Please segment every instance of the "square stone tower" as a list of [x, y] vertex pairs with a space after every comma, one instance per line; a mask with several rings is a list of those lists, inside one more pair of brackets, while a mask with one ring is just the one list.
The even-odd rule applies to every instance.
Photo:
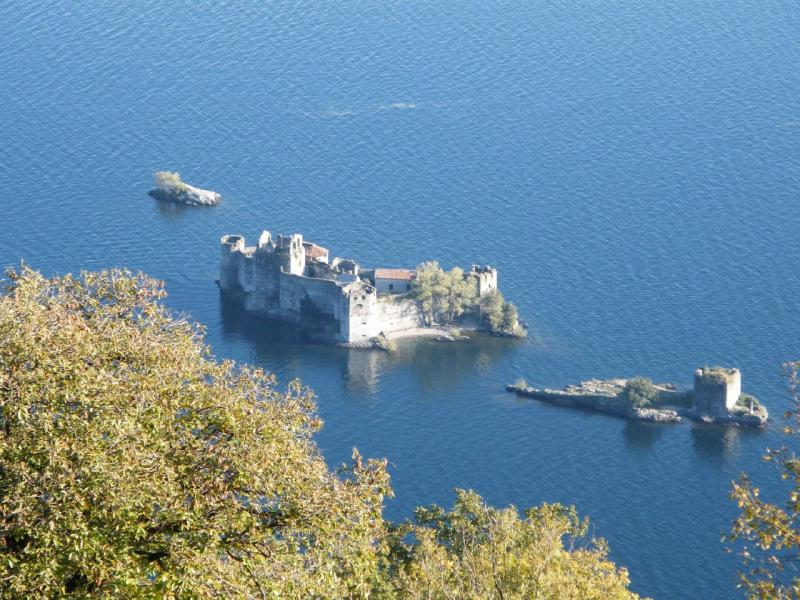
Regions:
[[735, 406], [741, 394], [741, 375], [739, 370], [735, 368], [705, 367], [696, 370], [693, 394], [693, 410], [700, 415], [724, 415], [729, 413]]
[[279, 235], [277, 239], [275, 252], [283, 257], [285, 264], [283, 268], [287, 272], [294, 275], [303, 275], [305, 270], [305, 249], [303, 245], [303, 238], [301, 234], [293, 234], [290, 236]]
[[472, 265], [471, 269], [465, 276], [472, 278], [475, 282], [478, 297], [481, 298], [498, 288], [497, 270], [490, 266], [484, 266]]

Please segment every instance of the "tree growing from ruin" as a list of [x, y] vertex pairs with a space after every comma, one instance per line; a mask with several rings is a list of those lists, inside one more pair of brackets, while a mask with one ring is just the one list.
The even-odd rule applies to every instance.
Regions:
[[519, 330], [519, 318], [516, 306], [505, 301], [501, 293], [495, 289], [481, 298], [478, 297], [476, 283], [457, 266], [450, 271], [445, 271], [434, 261], [419, 265], [416, 271], [416, 278], [412, 286], [411, 294], [419, 303], [424, 317], [428, 324], [450, 324], [467, 312], [474, 311], [483, 318], [491, 330], [499, 333], [512, 334]]
[[500, 330], [505, 333], [514, 333], [519, 328], [519, 317], [517, 308], [513, 303], [505, 302], [503, 306], [502, 320]]
[[497, 290], [492, 290], [480, 299], [480, 309], [489, 326], [493, 330], [498, 330], [502, 327], [504, 319], [504, 308], [506, 303], [501, 292]]
[[513, 303], [506, 302], [501, 292], [497, 290], [493, 290], [480, 298], [478, 307], [481, 315], [492, 331], [507, 334], [513, 334], [519, 330], [519, 317], [517, 308]]
[[477, 300], [477, 291], [474, 283], [465, 277], [462, 268], [456, 267], [449, 272], [443, 270], [436, 261], [423, 263], [417, 267], [415, 279], [412, 286], [411, 294], [420, 304], [424, 317], [429, 324], [435, 323], [448, 325], [467, 311], [475, 307]]
[[743, 474], [732, 486], [730, 498], [738, 504], [740, 513], [734, 522], [727, 540], [731, 547], [739, 552], [745, 570], [739, 574], [741, 583], [748, 597], [752, 599], [779, 599], [800, 598], [800, 571], [797, 566], [800, 555], [800, 459], [796, 450], [798, 437], [800, 433], [800, 390], [799, 384], [800, 362], [786, 364], [786, 370], [791, 392], [791, 406], [785, 414], [787, 421], [783, 431], [787, 435], [786, 442], [782, 447], [768, 451], [764, 457], [765, 461], [777, 465], [780, 476], [788, 484], [782, 501], [774, 503], [762, 498], [760, 490], [748, 474]]

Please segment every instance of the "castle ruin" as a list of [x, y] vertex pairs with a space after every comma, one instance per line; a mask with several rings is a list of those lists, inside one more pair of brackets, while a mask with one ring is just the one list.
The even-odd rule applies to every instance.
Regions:
[[692, 396], [693, 410], [696, 414], [714, 416], [726, 415], [733, 412], [741, 395], [741, 374], [738, 368], [704, 367], [695, 371], [694, 386]]
[[[219, 287], [223, 295], [237, 301], [249, 312], [294, 323], [313, 332], [318, 339], [353, 345], [366, 344], [380, 334], [388, 334], [423, 327], [423, 319], [417, 303], [409, 294], [414, 276], [414, 271], [402, 269], [378, 269], [364, 272], [356, 261], [335, 257], [330, 259], [328, 250], [310, 242], [304, 242], [302, 234], [278, 235], [275, 239], [267, 230], [260, 235], [256, 246], [246, 246], [244, 237], [237, 235], [224, 235], [221, 240]], [[493, 267], [474, 267], [464, 275], [475, 282], [477, 293], [482, 296], [497, 288], [497, 271]]]
[[[538, 388], [529, 385], [523, 380], [506, 386], [507, 391], [565, 406], [588, 408], [602, 412], [638, 420], [677, 423], [684, 417], [703, 423], [758, 427], [765, 427], [769, 417], [768, 411], [754, 396], [742, 394], [740, 369], [715, 366], [699, 368], [695, 372], [694, 386], [691, 392], [679, 391], [675, 384], [655, 384], [644, 378], [599, 380], [594, 379], [560, 389]], [[639, 388], [638, 399], [646, 398], [646, 402], [635, 402], [630, 390]], [[690, 399], [691, 407], [686, 405]]]

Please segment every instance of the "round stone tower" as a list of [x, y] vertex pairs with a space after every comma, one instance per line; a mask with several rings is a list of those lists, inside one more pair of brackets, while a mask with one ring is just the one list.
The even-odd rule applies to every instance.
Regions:
[[239, 261], [245, 249], [245, 237], [237, 235], [226, 235], [221, 238], [220, 268], [219, 279], [220, 288], [224, 291], [233, 290], [240, 288], [239, 277]]

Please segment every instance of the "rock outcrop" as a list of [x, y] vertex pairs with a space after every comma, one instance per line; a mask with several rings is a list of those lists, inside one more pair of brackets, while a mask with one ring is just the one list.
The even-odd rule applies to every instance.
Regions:
[[662, 423], [674, 423], [681, 422], [682, 419], [676, 410], [668, 409], [635, 408], [631, 408], [629, 415], [630, 417], [638, 420]]
[[149, 192], [149, 195], [159, 200], [165, 201], [169, 201], [192, 206], [213, 206], [219, 204], [222, 199], [220, 194], [213, 191], [201, 189], [185, 184], [184, 188], [166, 191], [168, 190], [155, 189]]
[[168, 201], [191, 206], [213, 206], [219, 204], [222, 199], [221, 195], [216, 192], [195, 187], [181, 181], [179, 173], [162, 171], [155, 174], [155, 181], [156, 187], [148, 193], [150, 196], [159, 200]]
[[676, 423], [681, 422], [682, 418], [677, 411], [669, 408], [642, 408], [634, 407], [620, 398], [618, 393], [613, 392], [618, 389], [622, 391], [618, 384], [621, 380], [611, 380], [607, 382], [595, 380], [577, 386], [573, 385], [561, 390], [515, 385], [507, 385], [506, 389], [519, 395], [529, 397], [563, 406], [588, 409], [629, 419], [665, 423]]

